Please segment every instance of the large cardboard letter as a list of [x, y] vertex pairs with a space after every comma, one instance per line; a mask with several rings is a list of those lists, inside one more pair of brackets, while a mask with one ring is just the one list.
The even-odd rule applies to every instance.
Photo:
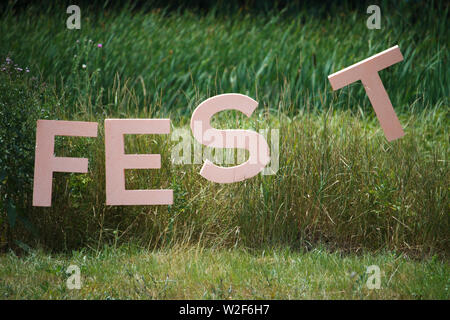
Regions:
[[219, 183], [231, 183], [245, 180], [258, 174], [270, 161], [269, 148], [266, 141], [262, 135], [250, 130], [218, 130], [211, 127], [210, 122], [212, 116], [218, 112], [226, 110], [238, 110], [250, 117], [253, 112], [256, 108], [258, 103], [246, 95], [238, 94], [222, 94], [210, 98], [201, 103], [194, 111], [191, 120], [191, 129], [196, 140], [200, 143], [209, 147], [222, 148], [241, 148], [249, 150], [249, 159], [245, 162], [239, 165], [231, 167], [221, 167], [214, 164], [210, 161], [206, 160], [200, 172], [201, 175], [208, 180]]
[[53, 172], [67, 172], [88, 173], [88, 158], [54, 157], [54, 136], [61, 136], [97, 137], [97, 130], [98, 124], [94, 122], [64, 121], [52, 120], [37, 120], [36, 141], [34, 177], [33, 196], [33, 206], [51, 206], [52, 182]]
[[390, 66], [403, 60], [403, 57], [397, 45], [393, 47], [331, 75], [328, 78], [332, 86], [333, 90], [337, 90], [356, 81], [361, 80], [371, 103], [374, 109], [387, 140], [390, 141], [400, 138], [404, 135], [402, 127], [397, 117], [387, 93], [379, 76], [378, 72]]
[[161, 168], [161, 158], [159, 154], [136, 155], [124, 154], [124, 134], [166, 134], [170, 133], [170, 119], [105, 119], [105, 147], [106, 205], [169, 205], [173, 203], [173, 190], [125, 190], [125, 169], [157, 169]]

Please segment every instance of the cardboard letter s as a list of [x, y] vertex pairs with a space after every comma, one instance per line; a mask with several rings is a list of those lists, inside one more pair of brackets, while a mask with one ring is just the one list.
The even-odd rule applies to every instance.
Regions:
[[[250, 117], [253, 112], [256, 108], [258, 103], [246, 95], [238, 94], [222, 94], [210, 98], [201, 103], [194, 111], [191, 120], [191, 129], [196, 140], [200, 143], [209, 147], [222, 148], [243, 148], [248, 150], [250, 154], [247, 161], [239, 165], [231, 167], [221, 167], [214, 164], [210, 161], [206, 160], [199, 174], [210, 181], [218, 183], [231, 183], [245, 180], [254, 176], [263, 170], [270, 160], [270, 155], [269, 148], [266, 141], [262, 135], [250, 130], [219, 130], [211, 127], [210, 122], [213, 115], [221, 111], [228, 110], [238, 110]], [[218, 139], [214, 137], [221, 137]]]

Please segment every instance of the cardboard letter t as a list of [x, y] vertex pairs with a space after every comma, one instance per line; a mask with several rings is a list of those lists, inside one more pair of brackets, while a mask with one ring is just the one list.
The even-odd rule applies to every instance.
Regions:
[[388, 95], [378, 74], [379, 71], [403, 60], [403, 57], [397, 45], [393, 47], [331, 75], [328, 78], [332, 86], [333, 90], [337, 90], [356, 81], [361, 80], [371, 103], [377, 116], [381, 126], [388, 141], [392, 141], [401, 137], [405, 134], [396, 115]]

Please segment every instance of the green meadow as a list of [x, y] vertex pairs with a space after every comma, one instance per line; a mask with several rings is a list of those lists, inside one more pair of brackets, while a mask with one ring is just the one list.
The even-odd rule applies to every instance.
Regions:
[[[103, 2], [81, 4], [81, 30], [66, 29], [66, 6], [51, 1], [38, 4], [0, 4], [0, 252], [0, 299], [400, 299], [449, 299], [450, 271], [449, 266], [450, 174], [448, 32], [449, 5], [444, 1], [381, 1], [381, 30], [366, 28], [367, 4], [294, 2], [282, 8], [266, 2], [219, 2], [213, 5], [164, 5], [157, 1], [131, 5]], [[180, 141], [169, 135], [127, 135], [125, 153], [161, 153], [161, 170], [126, 170], [127, 189], [174, 189], [173, 206], [106, 206], [105, 197], [104, 119], [111, 118], [171, 118], [171, 131], [188, 128], [193, 110], [205, 99], [222, 93], [242, 93], [260, 103], [251, 117], [230, 110], [214, 116], [213, 127], [231, 129], [278, 130], [279, 139], [269, 133], [268, 142], [279, 148], [278, 169], [275, 175], [262, 175], [234, 184], [215, 184], [199, 176], [202, 164], [174, 164], [171, 154]], [[99, 123], [98, 138], [56, 137], [55, 155], [89, 158], [89, 173], [54, 173], [51, 208], [32, 207], [36, 119], [94, 121]], [[333, 92], [327, 76], [386, 49], [398, 45], [405, 59], [379, 73], [406, 135], [388, 143], [360, 81]], [[65, 269], [71, 264], [80, 265], [83, 285], [80, 290], [67, 290]], [[381, 289], [367, 289], [367, 266], [378, 265], [381, 271]], [[220, 150], [209, 150], [214, 157]]]
[[[109, 246], [96, 251], [90, 249], [74, 251], [69, 254], [51, 254], [40, 251], [34, 251], [22, 257], [11, 254], [0, 256], [0, 295], [2, 299], [225, 299], [414, 299], [449, 299], [449, 277], [448, 264], [437, 259], [422, 261], [413, 261], [403, 256], [385, 252], [380, 254], [344, 255], [318, 247], [307, 253], [285, 249], [252, 250], [240, 248], [216, 250], [197, 246], [177, 246], [156, 250], [148, 250], [131, 246]], [[81, 288], [71, 290], [65, 285], [68, 278], [66, 271], [70, 264], [80, 266]], [[370, 274], [366, 273], [367, 266], [378, 265], [381, 271], [381, 289], [368, 289], [367, 284]]]

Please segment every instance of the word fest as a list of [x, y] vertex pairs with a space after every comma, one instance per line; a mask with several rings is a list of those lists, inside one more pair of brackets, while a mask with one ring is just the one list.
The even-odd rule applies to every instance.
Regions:
[[[237, 110], [250, 117], [259, 103], [246, 95], [231, 93], [214, 96], [202, 102], [193, 112], [190, 125], [194, 138], [201, 144], [211, 148], [245, 149], [250, 152], [247, 161], [232, 167], [221, 167], [206, 159], [199, 174], [209, 181], [220, 183], [232, 183], [245, 180], [253, 177], [263, 170], [270, 161], [270, 153], [266, 138], [253, 130], [219, 130], [212, 127], [210, 121], [214, 114], [227, 110]], [[170, 119], [105, 119], [105, 155], [106, 205], [173, 205], [173, 190], [168, 189], [146, 190], [125, 190], [125, 169], [161, 169], [161, 154], [124, 154], [124, 134], [170, 134]], [[51, 207], [53, 172], [65, 172], [88, 173], [88, 158], [54, 157], [54, 141], [56, 136], [97, 137], [97, 122], [46, 120], [37, 120], [33, 197], [33, 206]], [[333, 74], [328, 77], [334, 91], [361, 79], [363, 85], [386, 137], [390, 141], [401, 138], [404, 133], [378, 72], [404, 59], [397, 45]]]

